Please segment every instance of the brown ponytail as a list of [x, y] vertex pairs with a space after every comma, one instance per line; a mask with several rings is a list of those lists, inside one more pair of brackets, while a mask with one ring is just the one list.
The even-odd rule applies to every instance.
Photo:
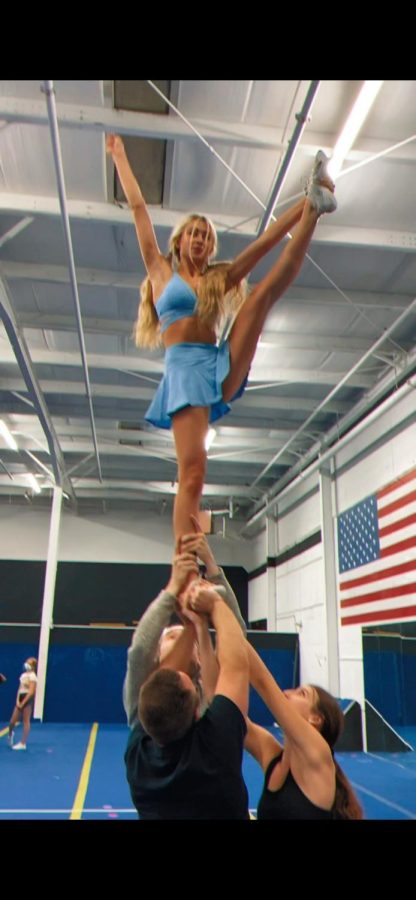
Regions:
[[[322, 719], [320, 733], [330, 746], [332, 752], [335, 745], [343, 730], [345, 720], [341, 709], [336, 699], [328, 692], [319, 686], [311, 685], [315, 692], [318, 699], [315, 709]], [[363, 811], [358, 799], [347, 777], [337, 762], [334, 757], [336, 776], [336, 793], [333, 811], [336, 817], [342, 819], [363, 819]]]
[[353, 789], [348, 779], [336, 760], [334, 759], [336, 774], [336, 794], [334, 806], [334, 811], [337, 817], [341, 819], [363, 819], [363, 810]]

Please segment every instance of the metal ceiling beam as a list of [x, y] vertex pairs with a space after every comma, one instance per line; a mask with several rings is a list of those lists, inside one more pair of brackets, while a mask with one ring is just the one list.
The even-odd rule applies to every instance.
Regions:
[[[65, 103], [59, 103], [59, 127], [80, 128], [101, 132], [113, 132], [123, 135], [170, 140], [198, 141], [198, 139], [181, 120], [176, 117], [142, 112], [135, 112], [103, 107], [86, 106], [82, 107]], [[202, 130], [206, 138], [219, 144], [229, 144], [258, 149], [275, 149], [282, 130], [258, 125], [254, 126], [238, 122], [229, 123], [222, 121], [196, 119], [192, 122]], [[7, 97], [0, 97], [0, 120], [32, 125], [47, 125], [48, 121], [43, 104], [39, 101]]]
[[[48, 263], [39, 263], [8, 260], [2, 260], [3, 273], [8, 279], [29, 280], [68, 284], [69, 280], [68, 266], [53, 265]], [[128, 273], [118, 271], [92, 268], [77, 267], [77, 278], [78, 284], [100, 287], [107, 287], [117, 289], [125, 289], [138, 291], [139, 278], [136, 272]]]
[[0, 237], [0, 249], [7, 243], [12, 240], [34, 221], [32, 217], [25, 217], [19, 222]]
[[[370, 338], [362, 338], [346, 334], [342, 336], [313, 334], [313, 333], [304, 334], [274, 331], [263, 331], [259, 345], [260, 349], [301, 350], [313, 352], [333, 353], [335, 351], [349, 354], [363, 352], [371, 346], [372, 342]], [[74, 332], [74, 316], [42, 312], [31, 312], [24, 310], [20, 315], [20, 321], [21, 327], [35, 330], [40, 330]], [[117, 336], [122, 337], [132, 337], [132, 321], [100, 317], [89, 317], [83, 316], [83, 328], [85, 333]], [[405, 350], [413, 347], [414, 341], [405, 341], [401, 340], [400, 345]]]
[[[114, 132], [125, 135], [166, 140], [198, 141], [198, 139], [178, 117], [159, 114], [118, 110], [108, 107], [60, 103], [58, 115], [59, 126], [101, 132]], [[198, 118], [192, 120], [194, 125], [203, 132], [205, 138], [216, 143], [275, 151], [280, 147], [285, 150], [286, 144], [281, 142], [282, 128], [255, 124]], [[2, 96], [0, 100], [0, 121], [34, 125], [47, 125], [48, 121], [43, 101]], [[309, 129], [302, 142], [301, 151], [312, 157], [320, 148], [330, 152], [337, 137], [326, 132], [314, 132]], [[382, 152], [391, 146], [391, 141], [367, 138], [358, 138], [348, 155], [348, 159], [355, 160]], [[386, 160], [416, 162], [416, 148], [408, 145], [387, 156]]]
[[[163, 359], [150, 359], [140, 358], [138, 353], [134, 356], [114, 354], [93, 354], [89, 353], [89, 364], [91, 369], [95, 368], [113, 370], [137, 372], [163, 374]], [[32, 361], [38, 365], [67, 366], [78, 369], [80, 365], [79, 354], [70, 352], [33, 348], [31, 352]], [[14, 362], [14, 357], [7, 347], [1, 353], [1, 362]]]
[[[416, 238], [415, 232], [410, 232], [354, 227], [321, 225], [314, 237], [314, 242], [322, 244], [338, 244], [342, 246], [369, 246], [382, 249], [401, 249], [405, 251], [414, 249]], [[130, 211], [112, 204], [89, 201], [69, 200], [67, 206], [70, 217], [75, 220], [85, 220], [102, 224], [119, 225], [134, 227]], [[0, 192], [0, 211], [12, 214], [31, 213], [42, 216], [60, 216], [59, 202], [53, 198], [35, 195]], [[255, 233], [253, 228], [239, 228], [241, 217], [226, 215], [222, 213], [212, 213], [218, 231], [237, 229], [241, 235], [251, 239]], [[175, 210], [165, 210], [158, 207], [150, 207], [154, 227], [170, 229], [176, 224], [183, 213]], [[125, 284], [125, 278], [117, 271], [114, 275], [120, 279], [121, 284]], [[132, 286], [133, 276], [129, 275], [127, 283]], [[57, 267], [51, 266], [52, 273]]]
[[[323, 385], [340, 385], [340, 372], [329, 371], [309, 368], [300, 369], [265, 366], [261, 367], [254, 364], [250, 373], [250, 383], [263, 382], [267, 383], [272, 382], [285, 384], [310, 382]], [[122, 356], [114, 354], [108, 355], [89, 353], [89, 365], [91, 369], [114, 370], [150, 373], [163, 372], [163, 361], [142, 359], [138, 355], [134, 357]], [[39, 365], [68, 366], [79, 368], [79, 359], [76, 354], [65, 352], [32, 349], [31, 354], [33, 362]], [[349, 386], [368, 388], [374, 383], [374, 377], [356, 371], [349, 379]], [[13, 354], [6, 349], [2, 354], [2, 362], [14, 362]]]
[[[347, 373], [341, 378], [339, 382], [329, 394], [328, 399], [332, 399], [335, 394], [347, 384], [352, 384], [352, 378], [354, 378], [359, 368], [368, 360], [373, 357], [375, 352], [396, 330], [406, 319], [408, 316], [416, 311], [416, 297], [409, 306], [373, 344], [369, 349]], [[296, 438], [300, 436], [314, 418], [319, 411], [325, 408], [325, 398], [317, 407], [315, 412], [310, 415], [299, 429], [297, 429], [287, 443], [275, 455], [270, 462], [251, 485], [256, 486], [261, 479], [267, 472], [271, 466], [277, 462], [281, 453], [285, 451]], [[393, 375], [393, 383], [398, 380], [399, 374], [410, 363], [405, 358], [404, 362], [398, 360]], [[338, 423], [337, 427], [338, 431], [337, 434], [341, 433], [342, 423]], [[352, 409], [351, 414], [346, 414], [354, 417], [357, 406]]]
[[[134, 222], [130, 210], [126, 206], [119, 206], [114, 204], [95, 201], [73, 200], [67, 200], [67, 209], [71, 219], [86, 220], [104, 224], [128, 226], [134, 227]], [[8, 213], [51, 216], [60, 216], [60, 210], [59, 201], [49, 197], [8, 192], [0, 192], [0, 210]], [[154, 228], [165, 228], [170, 231], [183, 217], [183, 211], [166, 209], [150, 205], [149, 208]], [[241, 216], [234, 216], [221, 213], [216, 213], [211, 216], [220, 235], [223, 230], [234, 229], [252, 237], [255, 231], [240, 227]], [[258, 218], [253, 216], [253, 220]]]
[[[111, 479], [106, 479], [99, 483], [96, 479], [82, 478], [74, 478], [78, 497], [85, 496], [85, 491], [90, 496], [106, 496], [111, 497], [111, 492], [115, 491], [119, 493], [124, 492], [132, 497], [136, 491], [144, 495], [172, 496], [176, 495], [176, 485], [169, 481], [156, 481], [152, 482]], [[252, 500], [258, 492], [250, 490], [246, 485], [232, 484], [213, 484], [207, 483], [204, 487], [203, 497], [219, 497], [232, 496], [236, 498], [248, 498]], [[24, 491], [28, 489], [28, 484], [18, 480], [24, 476], [16, 476], [12, 485], [7, 475], [0, 474], [0, 490], [4, 488], [3, 493], [8, 493], [14, 487]]]
[[0, 314], [13, 351], [13, 356], [17, 362], [24, 379], [28, 392], [38, 416], [47, 441], [55, 480], [57, 485], [62, 486], [71, 494], [73, 500], [75, 501], [72, 485], [66, 474], [64, 462], [60, 448], [58, 439], [41, 390], [34, 371], [30, 354], [23, 335], [20, 331], [15, 318], [12, 306], [5, 283], [0, 276]]
[[81, 312], [77, 283], [71, 233], [67, 206], [65, 184], [56, 110], [54, 95], [53, 81], [43, 81], [43, 87], [46, 97], [54, 161], [56, 173], [61, 216], [68, 259], [71, 285], [75, 307], [76, 319], [87, 397], [93, 442], [95, 451], [99, 478], [102, 479], [98, 446], [95, 426], [91, 392]]
[[[156, 444], [139, 446], [126, 443], [120, 444], [117, 440], [118, 434], [113, 434], [111, 438], [107, 437], [105, 451], [102, 456], [107, 472], [109, 466], [119, 467], [118, 458], [123, 460], [122, 466], [127, 465], [129, 457], [134, 463], [139, 458], [151, 460], [158, 459], [170, 465], [176, 470], [177, 463], [173, 448], [171, 453], [157, 451]], [[234, 469], [240, 465], [260, 466], [263, 462], [267, 462], [272, 445], [267, 443], [263, 449], [263, 443], [260, 439], [258, 448], [240, 447], [237, 441], [232, 451], [218, 449], [215, 453], [209, 453], [208, 461], [215, 464], [219, 462], [232, 465]], [[73, 441], [69, 442], [61, 438], [61, 446], [68, 462], [70, 457], [88, 451], [88, 441], [76, 433]], [[288, 453], [281, 458], [280, 465], [286, 467], [291, 466], [293, 462], [293, 455]], [[26, 441], [26, 446], [21, 448], [21, 452], [34, 456], [28, 448], [30, 441]], [[42, 468], [43, 464], [36, 458], [35, 462]]]
[[[331, 335], [291, 333], [287, 331], [262, 331], [259, 347], [264, 349], [285, 350], [305, 350], [314, 353], [320, 352], [325, 353], [361, 353], [371, 347], [372, 342], [370, 338], [362, 338], [347, 334], [339, 336]], [[74, 332], [74, 317], [70, 315], [64, 315], [45, 312], [30, 312], [24, 309], [20, 315], [20, 321], [21, 327], [37, 331]], [[130, 319], [107, 319], [102, 316], [84, 316], [82, 322], [85, 333], [111, 335], [115, 337], [132, 337], [132, 324]], [[406, 341], [400, 340], [400, 345], [403, 350], [410, 349], [415, 341]]]
[[[256, 391], [254, 396], [246, 391], [238, 402], [238, 409], [248, 409], [246, 408], [280, 411], [299, 411], [314, 410], [316, 406], [316, 400], [303, 397], [281, 397], [271, 394], [267, 396]], [[122, 399], [130, 399], [134, 401], [150, 401], [154, 395], [154, 388], [128, 386], [111, 384], [95, 383], [93, 387], [94, 396]], [[84, 390], [81, 382], [44, 379], [39, 379], [40, 386], [44, 394], [55, 394], [82, 395]], [[1, 379], [0, 390], [15, 392], [24, 391], [24, 382], [19, 379], [7, 377]], [[338, 400], [327, 403], [326, 412], [337, 414], [345, 413], [351, 409], [352, 403]], [[222, 431], [227, 431], [226, 426], [221, 426]], [[102, 424], [100, 420], [100, 434], [102, 431]], [[0, 359], [0, 374], [1, 372], [1, 357]], [[231, 433], [236, 433], [234, 428]]]
[[395, 250], [399, 249], [405, 252], [413, 252], [416, 248], [416, 232], [399, 231], [371, 228], [340, 226], [330, 226], [323, 224], [319, 228], [316, 237], [316, 243], [333, 244], [340, 246], [370, 247], [376, 249]]
[[[400, 231], [381, 229], [328, 225], [320, 224], [313, 237], [313, 244], [361, 247], [388, 250], [401, 250], [405, 252], [413, 252], [416, 247], [416, 232]], [[76, 200], [67, 200], [67, 209], [70, 219], [134, 228], [134, 224], [130, 210], [119, 207], [114, 204]], [[0, 212], [29, 215], [59, 217], [60, 213], [59, 201], [49, 197], [34, 195], [0, 192]], [[249, 228], [247, 224], [241, 225], [241, 217], [212, 212], [211, 217], [215, 223], [219, 235], [231, 231], [251, 240], [255, 235], [255, 227]], [[152, 221], [157, 233], [159, 229], [171, 230], [183, 216], [183, 212], [149, 206]], [[139, 284], [141, 270], [139, 263], [135, 287]], [[123, 285], [126, 281], [121, 273], [115, 273]], [[128, 276], [128, 282], [131, 287], [132, 276]], [[164, 237], [163, 233], [160, 239], [163, 243]]]
[[294, 129], [274, 183], [272, 186], [269, 198], [259, 224], [257, 235], [261, 235], [268, 226], [270, 222], [291, 163], [301, 138], [320, 85], [320, 80], [315, 80], [310, 83], [301, 111], [295, 115], [297, 123]]
[[[383, 398], [396, 386], [398, 379], [414, 374], [416, 366], [416, 361], [413, 360], [394, 376], [390, 375], [368, 393], [336, 427], [329, 430], [322, 440], [313, 445], [307, 452], [278, 482], [270, 493], [265, 495], [260, 503], [255, 506], [254, 513], [247, 523], [247, 527], [262, 515], [285, 493], [293, 488], [298, 481], [298, 474], [303, 479], [313, 472], [320, 463], [334, 455], [360, 431], [373, 421], [373, 416], [377, 417], [377, 411], [384, 404], [383, 409], [387, 408], [401, 396], [410, 387], [413, 391], [415, 387], [414, 378], [406, 382], [407, 388], [403, 385], [398, 392], [392, 394], [384, 402]], [[328, 444], [333, 444], [328, 449]]]
[[[111, 489], [132, 491], [137, 490], [147, 493], [155, 493], [169, 495], [176, 495], [177, 490], [176, 485], [169, 481], [151, 481], [147, 482], [123, 480], [116, 479], [112, 480], [104, 479], [102, 486], [105, 489]], [[246, 485], [232, 484], [216, 484], [206, 483], [204, 486], [203, 496], [220, 496], [231, 495], [237, 497], [253, 497], [258, 491], [252, 491]], [[97, 484], [97, 480], [80, 478], [75, 480], [77, 489], [87, 489], [96, 491], [98, 494], [101, 490], [101, 485]]]
[[[255, 511], [246, 522], [241, 533], [243, 533], [260, 518], [266, 514], [269, 509], [297, 487], [300, 482], [304, 483], [307, 478], [339, 452], [364, 430], [368, 427], [382, 415], [410, 392], [415, 391], [416, 387], [416, 378], [410, 378], [407, 382], [369, 413], [367, 417], [361, 421], [353, 428], [341, 437], [330, 447], [322, 452], [322, 448], [313, 448], [307, 453], [308, 457], [314, 454], [316, 458], [308, 462], [305, 458], [300, 460], [296, 466], [279, 480], [272, 493], [263, 498], [261, 508], [256, 504]], [[329, 434], [326, 438], [329, 442]]]
[[[297, 285], [289, 287], [279, 302], [279, 309], [283, 304], [290, 303], [291, 308], [294, 304], [352, 306], [371, 309], [375, 307], [382, 309], [405, 309], [413, 299], [413, 295], [409, 293], [402, 294], [376, 291], [349, 291], [348, 296], [351, 302], [346, 301], [339, 292], [331, 288], [313, 288]], [[4, 260], [1, 268], [6, 279], [42, 281], [49, 283], [69, 283], [68, 267], [37, 263]], [[137, 296], [140, 273], [125, 273], [109, 270], [90, 268], [77, 268], [77, 282], [86, 286], [113, 288], [119, 290], [134, 290]], [[38, 313], [39, 317], [47, 316], [47, 313]], [[123, 333], [127, 323], [122, 323]], [[26, 311], [21, 315], [33, 315]], [[131, 322], [127, 326], [131, 329]]]

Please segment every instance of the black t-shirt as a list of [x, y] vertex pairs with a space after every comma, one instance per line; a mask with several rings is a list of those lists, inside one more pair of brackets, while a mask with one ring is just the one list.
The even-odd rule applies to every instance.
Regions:
[[266, 770], [263, 790], [258, 804], [257, 815], [257, 820], [330, 820], [335, 817], [332, 810], [325, 810], [315, 805], [309, 800], [296, 783], [290, 770], [281, 788], [275, 791], [268, 790], [268, 785], [273, 770], [281, 758], [281, 753], [272, 760]]
[[132, 799], [141, 819], [248, 819], [248, 793], [241, 772], [246, 723], [241, 711], [232, 701], [222, 695], [216, 695], [211, 705], [202, 716], [181, 739], [164, 746], [157, 745], [138, 722], [133, 729], [129, 738], [125, 754], [126, 772]]

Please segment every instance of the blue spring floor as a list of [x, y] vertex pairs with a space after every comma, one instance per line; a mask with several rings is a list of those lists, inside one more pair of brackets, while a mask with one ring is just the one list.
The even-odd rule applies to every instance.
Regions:
[[[26, 751], [13, 751], [8, 747], [4, 731], [6, 722], [0, 729], [0, 819], [52, 819], [69, 820], [74, 806], [92, 728], [90, 724], [55, 724], [34, 722]], [[366, 820], [416, 820], [416, 750], [405, 753], [338, 753], [337, 759], [356, 790], [364, 809]], [[132, 805], [124, 772], [123, 756], [128, 734], [127, 726], [105, 724], [99, 725], [89, 774], [84, 778], [86, 789], [79, 816], [83, 820], [136, 820], [136, 813]], [[262, 773], [259, 766], [249, 755], [244, 754], [243, 772], [249, 792], [250, 809], [255, 812], [262, 785]], [[416, 749], [416, 727], [396, 730]], [[21, 725], [16, 732], [15, 742], [20, 739], [21, 730]]]

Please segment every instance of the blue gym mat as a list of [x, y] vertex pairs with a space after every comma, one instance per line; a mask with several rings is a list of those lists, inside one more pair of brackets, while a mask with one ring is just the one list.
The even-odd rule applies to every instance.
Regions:
[[[128, 735], [128, 726], [107, 724], [99, 725], [93, 750], [90, 769], [86, 772], [84, 764], [93, 729], [91, 724], [34, 723], [32, 727], [26, 752], [11, 751], [6, 740], [6, 723], [0, 730], [0, 819], [70, 819], [76, 799], [83, 771], [84, 792], [79, 817], [83, 819], [112, 821], [117, 819], [136, 820], [138, 815], [132, 805], [124, 771], [123, 755]], [[363, 806], [366, 818], [379, 820], [416, 819], [416, 751], [404, 753], [337, 753], [338, 761], [353, 785]], [[263, 782], [263, 776], [259, 765], [245, 752], [243, 764], [243, 772], [249, 792], [250, 810], [255, 813]], [[401, 734], [412, 746], [416, 748], [416, 728], [399, 729]], [[20, 725], [15, 739], [19, 741], [21, 730]], [[279, 737], [279, 729], [269, 729]]]

